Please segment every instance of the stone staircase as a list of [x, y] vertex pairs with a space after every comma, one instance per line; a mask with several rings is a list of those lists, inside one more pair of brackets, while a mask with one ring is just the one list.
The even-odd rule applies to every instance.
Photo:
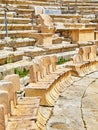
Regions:
[[[95, 44], [98, 46], [98, 33], [97, 29], [98, 19], [97, 15], [98, 11], [98, 0], [78, 0], [76, 3], [76, 0], [62, 0], [62, 2], [58, 0], [17, 0], [1, 0], [0, 3], [0, 79], [4, 79], [6, 75], [15, 73], [15, 69], [23, 70], [24, 68], [28, 70], [31, 67], [32, 59], [36, 59], [40, 56], [47, 57], [47, 56], [51, 57], [54, 53], [58, 59], [63, 56], [64, 58], [69, 60], [74, 54], [78, 54], [77, 50], [81, 47], [90, 45]], [[90, 62], [89, 70], [88, 67], [89, 62], [86, 64], [79, 65], [75, 64], [73, 69], [73, 65], [71, 67], [71, 62], [69, 62], [68, 65], [71, 69], [65, 69], [65, 64], [63, 68], [58, 69], [37, 82], [38, 83], [31, 83], [25, 88], [25, 92], [26, 96], [41, 96], [42, 99], [40, 104], [48, 106], [47, 110], [43, 105], [38, 112], [38, 119], [35, 125], [35, 120], [31, 122], [32, 121], [25, 120], [22, 127], [21, 125], [21, 121], [15, 119], [7, 125], [8, 128], [6, 130], [18, 130], [25, 129], [29, 123], [30, 127], [29, 126], [28, 130], [34, 128], [34, 130], [45, 130], [47, 122], [50, 117], [52, 113], [52, 109], [56, 101], [61, 94], [67, 87], [71, 85], [73, 81], [71, 79], [71, 72], [73, 75], [84, 76], [86, 72], [86, 74], [97, 70], [97, 63], [93, 62]], [[40, 16], [42, 16], [41, 9], [43, 7], [43, 13], [45, 13], [49, 16], [49, 20], [52, 19], [52, 28], [50, 22], [46, 21], [45, 17], [41, 20], [43, 21], [41, 24]], [[6, 37], [5, 16], [5, 9], [6, 11], [8, 26], [8, 37]], [[18, 114], [17, 110], [14, 110], [15, 114]], [[30, 74], [27, 76], [32, 76], [32, 68], [31, 70], [31, 75]], [[39, 8], [39, 14], [35, 13], [38, 11]], [[93, 67], [95, 66], [94, 70], [90, 68]], [[26, 81], [26, 85], [30, 82]], [[42, 84], [42, 88], [37, 88], [41, 86]], [[36, 63], [36, 64], [38, 68], [38, 63]], [[14, 123], [17, 129], [13, 125]], [[48, 22], [48, 27], [47, 25]], [[26, 104], [27, 104], [27, 99]], [[1, 129], [4, 130], [6, 129]]]
[[[80, 44], [70, 44], [71, 38], [70, 40], [70, 36], [67, 34], [70, 34], [70, 30], [66, 30], [66, 28], [82, 28], [83, 26], [86, 28], [96, 28], [97, 23], [93, 24], [88, 24], [91, 20], [86, 17], [86, 15], [84, 19], [82, 14], [77, 15], [75, 14], [63, 14], [63, 10], [68, 11], [68, 6], [72, 7], [76, 5], [75, 1], [63, 1], [62, 6], [59, 1], [51, 0], [50, 2], [48, 1], [43, 1], [39, 0], [35, 1], [25, 0], [27, 1], [22, 0], [20, 1], [11, 0], [7, 0], [3, 1], [0, 1], [1, 5], [0, 6], [0, 30], [0, 43], [1, 41], [0, 47], [1, 51], [0, 61], [0, 65], [5, 65], [3, 64], [12, 62], [13, 66], [17, 67], [17, 63], [15, 64], [15, 62], [21, 61], [24, 55], [25, 56], [29, 58], [27, 59], [34, 58], [35, 56], [51, 54], [57, 53], [58, 58], [59, 57], [63, 55], [68, 58], [73, 55], [73, 52], [76, 53], [74, 50], [80, 46], [88, 45], [92, 43], [90, 42], [86, 42], [87, 44], [82, 43]], [[45, 34], [40, 36], [38, 32], [39, 25], [36, 24], [36, 21], [35, 16], [36, 16], [34, 7], [36, 6], [40, 6], [46, 9], [54, 11], [54, 14], [50, 14], [50, 15], [53, 19], [54, 22], [57, 27], [56, 28], [55, 34], [57, 35], [58, 39], [54, 37], [52, 42], [54, 44], [50, 46], [49, 45], [45, 46], [35, 46], [39, 38], [45, 35]], [[96, 3], [98, 2], [92, 1], [91, 2], [85, 1], [84, 2], [78, 1], [77, 3], [77, 7], [78, 9], [82, 9], [82, 7], [92, 7], [88, 9], [90, 9], [94, 8]], [[7, 10], [8, 31], [8, 35], [11, 39], [7, 38], [6, 40], [6, 31], [4, 14], [5, 6]], [[77, 23], [77, 20], [76, 20], [76, 24], [74, 20], [74, 19], [78, 19], [79, 19], [81, 23]], [[62, 31], [61, 24], [59, 29], [58, 25], [61, 23], [63, 25], [62, 27], [64, 27]], [[65, 54], [65, 52], [68, 52], [70, 51], [70, 55], [67, 53], [68, 55]], [[92, 21], [96, 19], [94, 18], [93, 17]], [[89, 21], [86, 24], [85, 21]], [[96, 31], [96, 36], [94, 37], [97, 37], [97, 33]], [[61, 36], [58, 36], [59, 32]], [[85, 25], [83, 25], [83, 20], [84, 22]], [[62, 36], [63, 39], [59, 38]], [[63, 30], [65, 31], [64, 33], [63, 35]], [[73, 20], [74, 22], [75, 24], [73, 24]], [[65, 40], [64, 41], [64, 42], [61, 41]], [[2, 67], [6, 68], [3, 66], [2, 66]], [[60, 13], [62, 14], [57, 14]], [[68, 22], [70, 21], [71, 23]], [[65, 41], [68, 40], [67, 42]], [[71, 53], [72, 50], [72, 55]]]

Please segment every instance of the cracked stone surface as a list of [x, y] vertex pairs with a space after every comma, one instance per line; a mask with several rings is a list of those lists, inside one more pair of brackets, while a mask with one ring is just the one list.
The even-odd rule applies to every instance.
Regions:
[[59, 98], [54, 107], [53, 112], [53, 113], [47, 124], [47, 130], [98, 130], [98, 72], [94, 72], [81, 78], [79, 77], [72, 77], [72, 78], [74, 81], [74, 83], [66, 89], [66, 91], [62, 93], [61, 97]]

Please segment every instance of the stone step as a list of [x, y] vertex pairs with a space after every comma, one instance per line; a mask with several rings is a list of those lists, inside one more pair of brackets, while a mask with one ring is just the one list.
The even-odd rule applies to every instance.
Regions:
[[[14, 24], [26, 24], [31, 23], [31, 19], [27, 18], [17, 18], [19, 17], [15, 18], [13, 18], [9, 17], [11, 18], [7, 17], [8, 21], [9, 24], [13, 23]], [[4, 23], [4, 16], [2, 17], [0, 17], [0, 24], [3, 23]]]
[[[16, 48], [30, 46], [34, 46], [36, 41], [36, 40], [32, 38], [19, 38], [15, 39], [11, 39], [8, 41], [5, 39], [0, 40], [0, 50], [4, 48], [5, 47], [11, 47], [9, 49], [14, 46], [16, 47]], [[14, 42], [14, 45], [13, 44]]]
[[16, 16], [19, 18], [23, 18], [32, 19], [32, 13], [28, 14], [30, 13], [25, 14], [21, 13]]
[[[15, 14], [15, 12], [7, 12], [7, 17], [12, 18], [13, 18], [13, 17]], [[4, 13], [5, 15], [4, 11], [0, 11], [0, 17], [4, 17]]]
[[[8, 36], [12, 38], [29, 38], [27, 37], [31, 38], [29, 37], [34, 38], [30, 36], [30, 33], [35, 33], [37, 31], [33, 30], [27, 30], [21, 31], [23, 30], [19, 30], [15, 31], [8, 31]], [[6, 32], [5, 31], [1, 31], [0, 34], [0, 38], [3, 39], [6, 37]]]
[[82, 9], [80, 10], [85, 9], [98, 9], [98, 6], [92, 6], [94, 5], [88, 6], [83, 6], [85, 5], [81, 6], [83, 5], [79, 6], [78, 5], [78, 9]]
[[34, 9], [18, 9], [17, 12], [19, 14], [27, 14], [35, 12], [34, 11]]
[[37, 130], [36, 124], [35, 121], [25, 120], [16, 121], [18, 120], [15, 121], [14, 119], [13, 121], [9, 121], [8, 124], [7, 129], [5, 130], [23, 130], [21, 129], [25, 130], [29, 130], [32, 129], [33, 130]]
[[13, 51], [1, 50], [0, 53], [0, 65], [14, 62], [22, 60], [22, 58], [24, 54], [24, 52], [22, 51]]
[[[43, 5], [41, 6], [47, 5], [47, 6], [51, 4], [51, 7], [53, 5], [54, 6], [54, 2], [50, 2], [38, 1], [26, 0], [27, 1], [21, 0], [16, 0], [18, 1], [12, 0], [4, 0], [6, 1], [1, 1], [1, 3], [6, 4], [4, 3], [11, 4], [28, 4], [39, 5]], [[60, 4], [56, 3], [55, 4], [57, 6]]]
[[[23, 51], [25, 56], [32, 57], [40, 55], [42, 55], [47, 54], [45, 55], [51, 54], [55, 54], [56, 53], [58, 57], [59, 57], [63, 56], [65, 59], [69, 59], [72, 55], [77, 53], [75, 49], [79, 47], [78, 46], [77, 44], [71, 44], [67, 43], [69, 44], [65, 43], [67, 44], [61, 43], [63, 44], [55, 44], [50, 46], [44, 47], [42, 47], [38, 46], [40, 47], [36, 47], [32, 46], [34, 47], [30, 46], [26, 47], [21, 47], [17, 48], [17, 50], [22, 51]], [[91, 45], [91, 43], [80, 43], [79, 46], [86, 46]]]
[[18, 105], [17, 103], [16, 108], [13, 108], [13, 111], [11, 117], [9, 117], [9, 119], [8, 124], [6, 129], [9, 130], [19, 130], [23, 129], [25, 130], [29, 129], [27, 130], [31, 129], [35, 130], [37, 129], [36, 126], [35, 120], [36, 121], [38, 117], [37, 118], [37, 113], [40, 103], [40, 97], [35, 97], [31, 98], [25, 97], [20, 98], [22, 99], [18, 99]]
[[53, 14], [49, 15], [53, 18], [82, 18], [82, 15], [72, 14], [61, 14], [63, 15], [59, 14], [54, 14], [52, 15]]
[[[24, 24], [26, 25], [22, 24], [8, 24], [8, 30], [15, 30], [13, 31], [18, 30], [28, 30], [32, 29], [32, 24]], [[6, 30], [5, 24], [0, 24], [0, 30], [2, 31]]]
[[[32, 24], [24, 24], [26, 25], [22, 24], [8, 24], [8, 30], [31, 30], [32, 28]], [[0, 24], [0, 31], [2, 31], [6, 30], [5, 24]]]
[[[20, 70], [22, 69], [23, 71], [23, 68], [27, 68], [28, 69], [30, 65], [30, 61], [31, 63], [30, 59], [28, 62], [26, 59], [21, 60], [19, 59], [23, 57], [23, 55], [27, 55], [26, 52], [27, 50], [27, 54], [29, 51], [29, 57], [27, 58], [31, 58], [31, 59], [35, 57], [36, 56], [43, 55], [47, 53], [47, 50], [46, 50], [36, 47], [32, 46], [34, 47], [31, 46], [29, 50], [25, 48], [24, 47], [24, 52], [22, 48], [22, 51], [21, 49], [16, 51], [17, 52], [5, 51], [0, 51], [1, 52], [0, 56], [1, 56], [0, 60], [1, 58], [0, 63], [2, 64], [0, 68], [0, 79], [4, 79], [3, 78], [5, 75], [14, 73], [14, 69], [17, 68]], [[77, 54], [77, 51], [73, 51], [65, 50], [68, 52], [65, 52], [65, 51], [61, 53], [61, 51], [57, 52], [59, 51], [55, 52], [49, 54], [53, 54], [52, 55], [56, 53], [56, 54], [59, 60], [61, 57], [62, 57], [66, 59], [67, 60], [69, 60], [73, 55]], [[63, 67], [61, 66], [65, 67], [66, 65], [66, 63], [64, 64], [59, 65], [60, 68], [60, 66]], [[7, 65], [6, 63], [5, 65], [5, 61], [8, 61]], [[13, 57], [12, 58], [10, 54], [12, 54]], [[14, 61], [14, 63], [11, 62]], [[86, 45], [88, 45], [87, 43]], [[31, 49], [31, 53], [30, 51]], [[83, 45], [84, 47], [84, 44]], [[19, 53], [20, 52], [22, 53]]]

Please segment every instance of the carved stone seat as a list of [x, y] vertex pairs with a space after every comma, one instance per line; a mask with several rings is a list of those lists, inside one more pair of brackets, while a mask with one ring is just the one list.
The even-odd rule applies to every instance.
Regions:
[[6, 125], [5, 127], [5, 120], [4, 111], [4, 107], [1, 103], [0, 105], [0, 130], [5, 130]]
[[40, 21], [40, 25], [41, 23], [40, 28], [41, 32], [44, 33], [53, 33], [54, 35], [55, 29], [52, 18], [48, 15], [46, 14], [41, 14], [39, 15]]
[[97, 51], [96, 45], [91, 45], [93, 46], [88, 46], [79, 48], [79, 50], [78, 54], [73, 56], [72, 59], [72, 61], [67, 64], [66, 67], [71, 68], [72, 68], [73, 75], [83, 76], [96, 70], [98, 66], [97, 67], [96, 56], [96, 49]]
[[[40, 79], [36, 82], [32, 82], [27, 86], [26, 87], [24, 90], [25, 92], [25, 96], [29, 97], [36, 96], [40, 96], [41, 98], [41, 105], [52, 106], [54, 106], [55, 103], [59, 96], [60, 96], [61, 92], [63, 92], [65, 90], [66, 86], [69, 86], [72, 82], [71, 77], [70, 79], [71, 75], [70, 69], [60, 68], [62, 69], [56, 69], [56, 65], [57, 57], [54, 55], [50, 56], [45, 56], [40, 58], [43, 60], [43, 64], [44, 70], [43, 68], [44, 73], [44, 77], [43, 78], [39, 78]], [[33, 74], [33, 71], [29, 70], [31, 71], [30, 74], [31, 75], [35, 75], [35, 73]], [[33, 76], [30, 76], [30, 78], [33, 78]], [[32, 79], [29, 81], [33, 81]], [[55, 85], [59, 84], [58, 85], [58, 86]], [[36, 77], [37, 78], [38, 80], [38, 77]]]
[[[7, 108], [9, 108], [12, 106], [9, 104], [4, 106], [4, 107], [6, 111], [6, 113], [4, 114], [6, 114], [10, 113], [11, 115], [8, 119], [8, 123], [6, 127], [7, 129], [8, 130], [16, 130], [25, 129], [25, 127], [29, 129], [33, 129], [36, 130], [36, 125], [35, 123], [37, 119], [37, 114], [40, 103], [40, 99], [42, 98], [38, 97], [23, 97], [22, 95], [21, 99], [16, 96], [15, 98], [17, 99], [17, 103], [15, 107], [14, 106], [11, 112], [9, 112], [11, 111]], [[17, 89], [19, 92], [20, 88], [20, 83], [19, 76], [16, 74], [11, 74], [13, 75], [9, 75], [5, 77], [5, 82], [1, 82], [1, 86], [3, 86], [4, 88], [4, 85], [5, 85], [5, 89], [7, 85], [8, 85], [10, 84], [5, 84], [3, 83], [10, 83], [14, 86], [12, 87], [16, 90], [13, 92], [9, 92], [9, 94], [11, 93], [15, 93], [17, 96]], [[0, 94], [3, 98], [3, 101], [1, 97], [0, 100], [1, 104], [5, 103], [6, 100], [7, 103], [5, 104], [9, 103], [9, 99], [13, 97], [11, 95], [10, 98], [9, 98], [2, 96], [2, 92], [0, 89]], [[6, 96], [8, 96], [8, 92], [4, 90], [3, 95], [6, 94]], [[17, 127], [12, 125], [15, 124], [17, 125]], [[10, 111], [8, 111], [6, 110], [9, 110]], [[23, 120], [23, 124], [22, 122]], [[9, 81], [11, 82], [8, 82]]]
[[[9, 102], [9, 96], [7, 91], [1, 90], [0, 91], [0, 105], [3, 105], [4, 109], [4, 115], [5, 123], [5, 127], [8, 123], [8, 118], [11, 114]], [[2, 120], [2, 117], [1, 118]]]
[[1, 82], [0, 80], [0, 90], [4, 90], [4, 91], [8, 92], [9, 97], [9, 101], [10, 105], [9, 103], [10, 107], [9, 106], [10, 109], [10, 115], [12, 113], [12, 109], [11, 109], [14, 104], [14, 107], [16, 107], [16, 104], [15, 91], [12, 83], [7, 81], [2, 80]]
[[29, 33], [29, 36], [35, 38], [37, 40], [36, 45], [43, 46], [51, 45], [52, 44], [53, 36], [52, 38], [53, 34], [51, 33], [45, 33], [47, 32], [43, 33], [31, 33], [33, 32]]
[[10, 74], [12, 75], [5, 76], [4, 80], [7, 81], [12, 82], [14, 88], [16, 100], [16, 105], [17, 103], [17, 92], [20, 91], [20, 86], [19, 75], [14, 74]]

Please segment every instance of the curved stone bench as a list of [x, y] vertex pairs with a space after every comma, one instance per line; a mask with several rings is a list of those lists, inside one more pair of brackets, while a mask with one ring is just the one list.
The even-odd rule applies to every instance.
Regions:
[[52, 111], [53, 108], [45, 107], [40, 107], [38, 111], [38, 119], [36, 123], [39, 130], [39, 128], [42, 130], [46, 130], [46, 124], [48, 119], [50, 118]]
[[76, 55], [72, 57], [72, 61], [67, 64], [66, 65], [67, 68], [71, 68], [72, 70], [72, 75], [79, 76], [85, 76], [85, 75], [95, 71], [98, 69], [98, 60], [96, 56], [97, 52], [97, 46], [95, 45], [91, 45], [93, 46], [88, 46], [79, 48], [79, 50], [78, 55]]
[[[38, 110], [40, 103], [40, 99], [42, 98], [38, 97], [24, 97], [18, 98], [17, 95], [17, 91], [21, 90], [20, 89], [20, 83], [19, 76], [16, 74], [11, 74], [13, 75], [9, 75], [4, 78], [5, 81], [3, 81], [0, 83], [1, 89], [5, 89], [5, 91], [0, 90], [0, 104], [1, 104], [5, 103], [4, 104], [5, 115], [7, 115], [7, 120], [6, 118], [7, 123], [6, 128], [8, 130], [17, 130], [21, 128], [22, 129], [29, 128], [27, 129], [32, 129], [36, 130], [37, 129], [36, 126], [36, 121], [38, 117], [37, 112], [38, 114]], [[11, 112], [11, 116], [9, 117], [8, 118], [8, 113], [10, 113], [10, 110], [7, 108], [13, 107], [9, 104], [7, 104], [12, 98], [13, 100], [12, 95], [14, 94], [16, 95], [15, 98], [17, 101], [16, 105]], [[9, 85], [11, 85], [10, 87], [11, 91], [8, 91]], [[13, 85], [14, 90], [15, 91], [12, 91], [12, 87]], [[7, 96], [10, 98], [5, 97], [3, 96]]]
[[[67, 86], [69, 86], [72, 82], [71, 77], [71, 73], [70, 69], [68, 69], [62, 68], [64, 69], [59, 69], [54, 72], [50, 73], [52, 74], [47, 75], [42, 79], [40, 80], [36, 83], [31, 83], [27, 86], [26, 87], [24, 90], [25, 92], [25, 96], [27, 97], [40, 96], [41, 98], [41, 105], [52, 106], [54, 106], [55, 102], [59, 96], [61, 92], [63, 92]], [[55, 91], [55, 95], [54, 93]]]

